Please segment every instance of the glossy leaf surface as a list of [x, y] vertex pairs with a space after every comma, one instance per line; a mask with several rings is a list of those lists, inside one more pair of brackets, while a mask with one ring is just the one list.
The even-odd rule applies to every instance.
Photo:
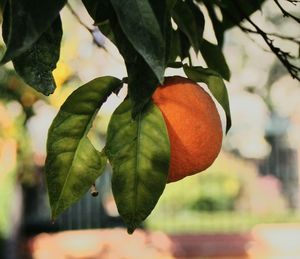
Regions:
[[7, 48], [3, 58], [2, 57], [1, 63], [5, 63], [13, 58], [18, 56], [30, 48], [34, 42], [36, 42], [40, 37], [50, 26], [57, 17], [60, 11], [65, 4], [67, 0], [46, 0], [42, 1], [30, 0], [7, 0], [4, 13], [4, 18], [2, 32], [7, 35], [5, 42]]
[[158, 80], [162, 83], [165, 69], [165, 46], [163, 36], [157, 19], [148, 1], [149, 0], [111, 0], [111, 2], [117, 15], [118, 21], [124, 33], [135, 49], [144, 59], [148, 64], [155, 74]]
[[85, 194], [94, 182], [102, 173], [106, 164], [106, 156], [95, 149], [87, 137], [87, 134], [100, 107], [110, 94], [121, 86], [121, 81], [113, 77], [106, 76], [106, 77], [97, 78], [74, 91], [64, 103], [49, 129], [47, 145], [46, 176], [52, 214], [53, 219], [79, 199]]
[[230, 71], [223, 53], [221, 47], [217, 45], [213, 44], [206, 40], [203, 40], [201, 45], [200, 47], [201, 53], [208, 67], [218, 72], [225, 80], [229, 81], [230, 77]]
[[167, 180], [170, 155], [170, 145], [167, 131], [163, 117], [159, 109], [152, 103], [141, 113], [133, 120], [131, 114], [132, 106], [131, 102], [128, 98], [117, 108], [112, 117], [108, 127], [107, 144], [105, 150], [113, 168], [112, 189], [119, 212], [127, 225], [129, 233], [132, 233], [137, 226], [149, 215], [155, 206], [165, 187]]
[[195, 18], [194, 13], [191, 8], [187, 2], [177, 1], [177, 2], [172, 12], [172, 16], [179, 28], [188, 38], [194, 49], [197, 51], [199, 50], [199, 44], [202, 38], [202, 35], [204, 27], [204, 18], [202, 23], [201, 24], [197, 23], [196, 16]]
[[16, 71], [23, 79], [24, 81], [38, 91], [46, 95], [53, 93], [56, 87], [52, 72], [56, 67], [56, 63], [58, 62], [60, 54], [60, 46], [62, 35], [62, 27], [60, 18], [58, 17], [47, 31], [42, 34], [41, 36], [30, 48], [20, 55], [12, 60]]

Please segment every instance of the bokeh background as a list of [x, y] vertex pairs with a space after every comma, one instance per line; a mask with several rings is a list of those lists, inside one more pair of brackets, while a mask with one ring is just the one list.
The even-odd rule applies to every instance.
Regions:
[[[50, 222], [50, 212], [43, 171], [47, 131], [60, 106], [72, 91], [82, 84], [102, 75], [113, 75], [121, 78], [127, 76], [123, 60], [112, 43], [100, 34], [95, 35], [104, 47], [95, 46], [91, 35], [68, 8], [62, 10], [64, 33], [60, 60], [54, 73], [57, 86], [55, 93], [49, 97], [42, 96], [23, 83], [15, 73], [11, 64], [0, 67], [0, 258], [172, 258], [176, 257], [187, 258], [300, 258], [300, 83], [292, 79], [273, 54], [269, 51], [258, 35], [246, 35], [237, 28], [230, 29], [225, 36], [224, 52], [232, 74], [231, 81], [226, 83], [229, 93], [233, 125], [224, 141], [222, 151], [212, 167], [202, 173], [168, 185], [158, 204], [141, 229], [131, 236], [127, 235], [116, 208], [110, 189], [111, 170], [108, 165], [106, 172], [95, 184], [100, 195], [96, 198], [87, 193], [82, 200], [70, 208], [55, 222]], [[283, 16], [279, 9], [275, 8], [273, 1], [268, 0], [260, 11], [254, 13], [252, 19], [267, 31], [300, 37], [300, 27]], [[127, 94], [125, 88], [116, 96], [111, 96], [100, 111], [89, 135], [90, 139], [97, 148], [101, 149], [105, 142], [105, 134], [110, 115]], [[83, 22], [92, 28], [92, 20], [78, 1], [72, 1], [72, 6]], [[297, 45], [277, 38], [274, 43], [295, 55], [299, 55]], [[216, 42], [209, 22], [203, 35], [212, 42]], [[193, 64], [205, 65], [202, 57], [192, 55]], [[286, 3], [286, 8], [294, 13], [300, 13], [299, 7]], [[168, 69], [166, 75], [183, 74], [181, 70]], [[225, 120], [223, 112], [219, 108], [221, 117]]]

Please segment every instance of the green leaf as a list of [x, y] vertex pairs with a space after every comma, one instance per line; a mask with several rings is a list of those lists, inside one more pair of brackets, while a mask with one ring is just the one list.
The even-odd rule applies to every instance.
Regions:
[[171, 29], [170, 35], [170, 39], [169, 46], [167, 49], [167, 64], [175, 62], [178, 56], [180, 56], [181, 52], [181, 46], [179, 33], [173, 29]]
[[162, 83], [163, 81], [165, 66], [165, 46], [163, 36], [158, 21], [148, 1], [149, 0], [110, 0], [113, 6], [117, 16], [118, 22], [126, 36], [138, 53], [143, 57], [155, 74], [158, 80]]
[[109, 19], [113, 16], [115, 15], [111, 4], [109, 0], [103, 0], [99, 1], [91, 0], [82, 0], [83, 3], [86, 9], [94, 21], [94, 25], [98, 27], [102, 34], [104, 35], [114, 43], [115, 43], [115, 41], [113, 33], [110, 24]]
[[116, 44], [115, 38], [112, 30], [110, 24], [109, 20], [107, 20], [101, 23], [98, 23], [97, 25], [101, 33], [107, 37], [112, 43]]
[[131, 63], [127, 64], [127, 69], [129, 77], [128, 78], [128, 92], [133, 102], [132, 116], [135, 118], [137, 114], [141, 112], [151, 99], [154, 92], [159, 83], [152, 71], [146, 63], [138, 56], [135, 63]]
[[169, 63], [168, 66], [168, 67], [173, 68], [182, 68], [183, 67], [183, 63], [181, 62], [171, 62], [173, 63]]
[[150, 0], [149, 3], [156, 17], [162, 33], [163, 35], [164, 36], [165, 36], [166, 26], [167, 26], [167, 22], [171, 20], [171, 11], [173, 8], [176, 2], [176, 0]]
[[173, 57], [169, 55], [171, 54], [170, 49], [172, 48], [171, 44], [172, 44], [172, 30], [171, 17], [171, 11], [173, 8], [176, 2], [176, 0], [151, 0], [149, 2], [155, 15], [160, 26], [161, 31], [165, 42], [165, 48], [166, 52], [165, 61], [167, 65]]
[[177, 1], [176, 5], [172, 11], [172, 17], [178, 26], [181, 31], [187, 36], [189, 40], [196, 52], [199, 50], [199, 45], [202, 39], [202, 37], [204, 26], [204, 20], [203, 15], [200, 19], [201, 14], [202, 14], [199, 8], [198, 9], [197, 16], [195, 16], [196, 10], [190, 8], [195, 5], [192, 3], [188, 4], [188, 2]]
[[137, 226], [149, 215], [155, 206], [165, 187], [167, 180], [170, 156], [170, 145], [167, 131], [163, 117], [159, 109], [151, 102], [142, 114], [141, 112], [134, 121], [131, 116], [132, 104], [129, 98], [117, 108], [113, 115], [109, 124], [107, 136], [107, 144], [105, 150], [113, 168], [112, 189], [118, 210], [128, 227], [128, 232], [132, 233]]
[[140, 54], [134, 49], [132, 45], [128, 40], [126, 36], [117, 21], [113, 19], [110, 19], [110, 24], [112, 28], [114, 36], [115, 36], [116, 44], [125, 61], [128, 77], [127, 84], [128, 82], [128, 94], [131, 99], [133, 103], [132, 114], [134, 118], [147, 104], [151, 99], [152, 95], [159, 83], [157, 78], [153, 71], [148, 64]]
[[191, 10], [195, 19], [196, 25], [197, 25], [197, 29], [196, 33], [198, 34], [199, 41], [199, 45], [201, 43], [203, 36], [204, 29], [205, 25], [205, 20], [204, 16], [202, 12], [197, 4], [195, 4], [193, 0], [187, 0], [186, 2], [189, 7]]
[[248, 17], [253, 13], [261, 8], [262, 5], [265, 0], [253, 0], [249, 1], [241, 0], [223, 0], [219, 1], [214, 1], [216, 5], [217, 5], [221, 8], [223, 20], [222, 21], [225, 30], [237, 25], [239, 23], [246, 17], [244, 16]]
[[186, 65], [184, 65], [184, 71], [187, 76], [192, 80], [196, 82], [204, 82], [208, 87], [210, 91], [215, 98], [223, 108], [225, 112], [226, 118], [226, 133], [228, 132], [231, 126], [231, 117], [228, 94], [226, 87], [223, 81], [221, 76], [216, 72], [211, 69], [207, 68], [199, 67], [190, 67]]
[[225, 58], [221, 49], [219, 46], [211, 43], [204, 39], [200, 47], [201, 53], [208, 67], [212, 69], [217, 71], [225, 80], [229, 81], [230, 77], [230, 71]]
[[58, 17], [49, 29], [41, 35], [41, 36], [30, 48], [20, 55], [12, 60], [15, 69], [18, 74], [22, 77], [24, 81], [38, 91], [46, 95], [53, 93], [56, 87], [52, 72], [56, 68], [56, 64], [59, 58], [60, 52], [60, 46], [62, 35], [62, 27], [60, 17]]
[[59, 214], [78, 200], [85, 194], [94, 182], [102, 173], [106, 164], [106, 156], [95, 149], [87, 137], [87, 134], [100, 107], [112, 92], [121, 86], [121, 81], [113, 77], [107, 76], [95, 79], [74, 91], [68, 98], [62, 106], [59, 112], [55, 118], [49, 130], [47, 145], [47, 155], [45, 167], [48, 190], [53, 219], [57, 217]]
[[54, 1], [50, 0], [43, 1], [31, 0], [7, 0], [4, 13], [3, 29], [3, 35], [7, 35], [4, 39], [7, 48], [1, 62], [3, 64], [18, 56], [30, 48], [34, 42], [36, 42], [40, 37], [42, 33], [46, 31], [57, 17], [61, 9], [65, 4], [67, 0], [58, 0]]
[[0, 0], [0, 6], [1, 20], [2, 23], [2, 14], [4, 9], [5, 3], [6, 5], [6, 0]]
[[101, 23], [108, 19], [109, 19], [109, 17], [112, 12], [112, 8], [111, 4], [109, 0], [103, 0], [99, 1], [91, 0], [82, 0], [83, 3], [88, 12], [95, 22], [95, 24]]
[[205, 0], [204, 3], [208, 12], [210, 18], [213, 26], [216, 38], [220, 47], [222, 47], [224, 39], [224, 31], [223, 24], [218, 18], [214, 7], [216, 6], [210, 1], [212, 0]]
[[190, 43], [187, 37], [182, 31], [178, 30], [177, 31], [179, 37], [180, 47], [180, 55], [181, 61], [188, 57], [190, 58], [190, 52], [189, 52], [191, 47]]

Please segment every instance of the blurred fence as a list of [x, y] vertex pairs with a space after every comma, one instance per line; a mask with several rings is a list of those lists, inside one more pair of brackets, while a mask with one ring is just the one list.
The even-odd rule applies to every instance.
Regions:
[[[25, 208], [23, 220], [24, 222], [24, 232], [28, 235], [34, 235], [43, 231], [50, 232], [65, 230], [86, 229], [101, 228], [105, 228], [119, 226], [124, 226], [119, 216], [109, 216], [103, 205], [103, 200], [109, 190], [110, 175], [107, 171], [101, 178], [97, 180], [96, 184], [99, 194], [97, 197], [92, 197], [91, 193], [87, 193], [81, 200], [68, 209], [53, 222], [49, 219], [51, 218], [48, 198], [46, 192], [46, 188], [44, 179], [40, 177], [40, 184], [36, 186], [24, 188], [24, 198]], [[42, 168], [40, 168], [40, 172], [37, 173], [42, 175]]]
[[[247, 231], [257, 224], [271, 222], [291, 222], [300, 220], [300, 217], [297, 211], [299, 203], [298, 155], [297, 150], [285, 147], [281, 138], [273, 138], [269, 137], [268, 140], [272, 147], [272, 151], [267, 159], [256, 161], [252, 161], [256, 166], [260, 175], [273, 175], [280, 181], [284, 198], [287, 205], [287, 213], [278, 215], [273, 213], [272, 215], [268, 214], [258, 215], [248, 211], [236, 211], [235, 209], [214, 211], [214, 209], [207, 210], [203, 209], [190, 212], [174, 210], [172, 215], [172, 204], [162, 210], [156, 207], [154, 211], [150, 216], [150, 222], [146, 222], [145, 226], [154, 229], [164, 230], [168, 232], [201, 232], [205, 233], [212, 232], [216, 233], [243, 232]], [[25, 189], [24, 194], [26, 207], [24, 221], [25, 229], [28, 234], [34, 234], [43, 231], [54, 231], [72, 229], [105, 228], [116, 226], [123, 226], [122, 220], [117, 216], [109, 215], [104, 205], [104, 201], [110, 187], [110, 173], [106, 173], [101, 179], [97, 181], [97, 187], [100, 192], [98, 197], [93, 197], [88, 193], [77, 203], [60, 216], [58, 220], [52, 224], [50, 222], [49, 208], [44, 183], [32, 189]], [[262, 201], [267, 198], [258, 193], [256, 198]], [[276, 203], [276, 198], [270, 202]], [[269, 201], [265, 201], [262, 206]]]
[[273, 175], [279, 179], [282, 185], [282, 191], [288, 202], [288, 204], [291, 209], [295, 209], [299, 208], [299, 165], [298, 156], [299, 158], [298, 150], [290, 148], [285, 146], [284, 136], [274, 137], [275, 136], [270, 136], [266, 138], [272, 147], [270, 155], [264, 160], [258, 163], [259, 172], [263, 175], [267, 175], [268, 174]]

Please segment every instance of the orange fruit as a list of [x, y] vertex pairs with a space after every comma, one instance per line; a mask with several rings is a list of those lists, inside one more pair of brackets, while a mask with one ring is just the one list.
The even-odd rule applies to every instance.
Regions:
[[168, 182], [172, 182], [177, 181], [185, 177], [202, 171], [206, 169], [211, 165], [218, 155], [220, 151], [222, 143], [222, 126], [219, 114], [212, 98], [205, 90], [196, 83], [188, 79], [178, 76], [166, 77], [164, 84], [158, 87], [155, 91], [152, 97], [154, 103], [158, 106], [162, 113], [167, 127], [170, 143], [171, 153], [169, 173], [168, 178]]

